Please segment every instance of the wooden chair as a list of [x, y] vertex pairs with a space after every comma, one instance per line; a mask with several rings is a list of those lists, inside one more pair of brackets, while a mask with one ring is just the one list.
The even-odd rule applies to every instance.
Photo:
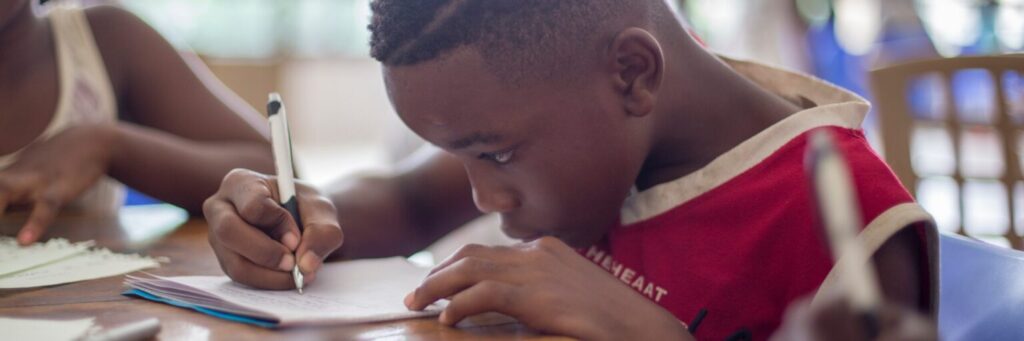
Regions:
[[[1024, 179], [1019, 156], [1018, 142], [1024, 131], [1024, 118], [1011, 115], [1011, 110], [1004, 84], [1005, 74], [1014, 72], [1024, 77], [1024, 55], [1011, 55], [966, 57], [920, 61], [873, 70], [870, 74], [871, 84], [875, 105], [878, 111], [882, 144], [886, 160], [903, 183], [913, 195], [917, 196], [920, 174], [916, 173], [912, 163], [912, 135], [916, 126], [922, 124], [943, 127], [952, 141], [953, 158], [955, 166], [951, 176], [959, 189], [959, 222], [958, 233], [965, 234], [964, 228], [966, 216], [964, 194], [965, 183], [969, 178], [964, 175], [962, 159], [963, 155], [960, 149], [963, 129], [977, 127], [989, 128], [998, 133], [1002, 149], [1003, 169], [1002, 175], [991, 180], [997, 180], [1005, 188], [1009, 227], [1005, 237], [1014, 249], [1024, 249], [1024, 239], [1018, 233], [1024, 226], [1019, 226], [1015, 218], [1014, 207], [1023, 205], [1014, 202], [1015, 186]], [[958, 111], [952, 84], [955, 76], [964, 70], [983, 70], [990, 76], [995, 94], [993, 99], [994, 115], [990, 122], [965, 121]], [[909, 103], [908, 88], [913, 80], [930, 75], [936, 76], [944, 91], [944, 112], [928, 114], [932, 118], [914, 117]], [[1015, 89], [1014, 96], [1023, 89]]]

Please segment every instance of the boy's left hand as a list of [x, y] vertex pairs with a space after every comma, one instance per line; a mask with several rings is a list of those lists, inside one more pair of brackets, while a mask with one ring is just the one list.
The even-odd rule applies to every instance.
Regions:
[[528, 326], [545, 332], [585, 339], [691, 339], [685, 326], [670, 313], [641, 295], [602, 269], [584, 258], [557, 238], [545, 237], [531, 242], [508, 247], [465, 246], [432, 270], [420, 287], [406, 297], [405, 303], [411, 310], [421, 310], [440, 299], [449, 298], [450, 302], [439, 318], [441, 323], [451, 326], [466, 317], [485, 312], [497, 312], [512, 316]]

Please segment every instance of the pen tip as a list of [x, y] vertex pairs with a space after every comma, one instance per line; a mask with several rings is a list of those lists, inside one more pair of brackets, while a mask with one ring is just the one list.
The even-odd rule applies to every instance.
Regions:
[[304, 279], [302, 274], [299, 269], [297, 263], [292, 270], [292, 275], [294, 282], [296, 288], [300, 295], [303, 293]]

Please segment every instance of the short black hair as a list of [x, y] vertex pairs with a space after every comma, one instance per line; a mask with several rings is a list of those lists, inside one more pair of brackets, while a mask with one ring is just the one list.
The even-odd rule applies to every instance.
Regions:
[[466, 46], [476, 48], [484, 58], [489, 68], [501, 78], [515, 80], [525, 77], [552, 74], [557, 70], [567, 70], [579, 63], [580, 51], [599, 48], [598, 39], [617, 33], [618, 28], [606, 24], [610, 22], [624, 22], [632, 16], [644, 20], [651, 10], [671, 13], [662, 0], [374, 0], [371, 4], [373, 15], [369, 29], [371, 33], [371, 56], [388, 66], [412, 65], [435, 59], [447, 52]]

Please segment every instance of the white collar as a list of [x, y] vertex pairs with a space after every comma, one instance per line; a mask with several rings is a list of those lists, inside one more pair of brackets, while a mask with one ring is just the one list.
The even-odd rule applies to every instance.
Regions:
[[869, 103], [858, 95], [812, 76], [752, 62], [719, 57], [734, 70], [760, 86], [784, 98], [797, 102], [805, 98], [818, 106], [797, 112], [771, 126], [719, 156], [703, 168], [677, 179], [634, 194], [625, 200], [621, 213], [621, 224], [625, 226], [649, 219], [666, 212], [721, 185], [760, 163], [785, 144], [806, 131], [823, 126], [835, 126], [853, 129], [859, 128], [870, 107]]

